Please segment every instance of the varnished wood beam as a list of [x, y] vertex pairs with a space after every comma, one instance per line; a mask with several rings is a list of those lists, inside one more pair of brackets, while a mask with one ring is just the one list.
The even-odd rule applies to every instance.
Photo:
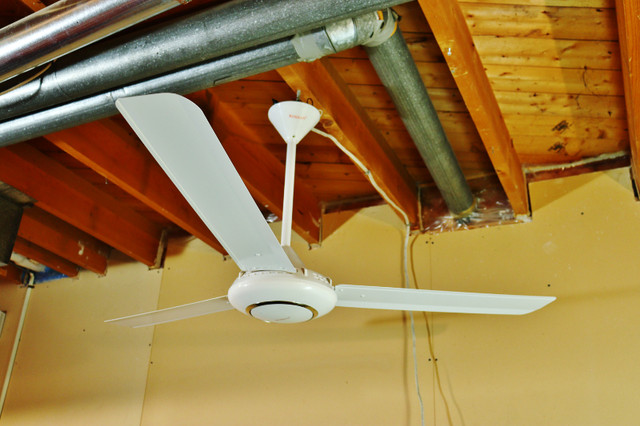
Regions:
[[42, 1], [38, 0], [19, 0], [19, 2], [34, 12], [38, 11], [46, 7], [46, 6]]
[[415, 183], [377, 129], [348, 87], [328, 59], [324, 58], [311, 63], [300, 63], [279, 69], [279, 74], [294, 91], [300, 90], [303, 99], [312, 99], [315, 106], [323, 111], [321, 122], [327, 132], [331, 134], [344, 146], [363, 162], [381, 188], [408, 216], [412, 224], [418, 224], [418, 208], [417, 189]]
[[37, 206], [150, 267], [159, 265], [161, 244], [161, 231], [159, 226], [126, 206], [121, 202], [101, 191], [62, 165], [26, 143], [23, 143], [0, 149], [0, 180], [12, 186], [37, 200]]
[[133, 134], [111, 119], [93, 122], [47, 135], [44, 137], [70, 155], [97, 172], [169, 220], [223, 254], [225, 250], [198, 216], [151, 155]]
[[629, 167], [630, 163], [630, 155], [624, 151], [616, 154], [605, 154], [598, 157], [593, 157], [569, 163], [542, 165], [525, 168], [528, 182], [535, 182], [545, 180], [555, 179], [573, 176], [600, 171], [605, 171], [618, 168]]
[[12, 263], [9, 264], [0, 268], [0, 283], [21, 284], [22, 270]]
[[624, 87], [630, 145], [632, 174], [637, 188], [640, 183], [640, 120], [637, 116], [640, 112], [640, 65], [637, 61], [640, 61], [640, 20], [640, 4], [636, 1], [616, 0], [616, 9], [622, 65], [623, 83]]
[[[101, 275], [106, 273], [109, 248], [105, 245], [91, 236], [37, 207], [25, 209], [17, 235], [25, 241], [36, 245], [67, 260], [83, 268]], [[52, 266], [47, 265], [60, 272], [68, 274]]]
[[[282, 211], [284, 191], [284, 179], [285, 167], [268, 149], [258, 142], [251, 142], [259, 139], [259, 135], [252, 134], [252, 130], [247, 127], [233, 105], [222, 103], [213, 93], [212, 104], [213, 110], [212, 123], [217, 132], [226, 151], [253, 197], [277, 216], [282, 218]], [[311, 190], [302, 181], [296, 180], [294, 190], [293, 230], [310, 244], [318, 243], [321, 239], [320, 228], [322, 214], [320, 204]], [[326, 238], [327, 234], [321, 237]]]
[[474, 44], [459, 4], [456, 0], [419, 0], [419, 3], [445, 59], [472, 118], [515, 214], [529, 214], [528, 188], [522, 168], [490, 83]]
[[77, 265], [27, 240], [17, 237], [14, 247], [14, 251], [28, 258], [48, 267], [69, 277], [76, 277], [78, 274], [78, 269]]

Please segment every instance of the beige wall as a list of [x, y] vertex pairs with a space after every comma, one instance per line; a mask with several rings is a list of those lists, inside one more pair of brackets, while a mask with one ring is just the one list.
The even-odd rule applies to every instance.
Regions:
[[103, 323], [104, 319], [142, 310], [154, 309], [157, 303], [161, 271], [150, 271], [142, 264], [124, 264], [116, 262], [110, 266], [107, 277], [98, 277], [92, 273], [82, 273], [79, 279], [68, 279], [37, 285], [32, 293], [16, 363], [0, 424], [5, 425], [130, 425], [139, 424], [144, 395], [148, 361], [153, 330], [134, 331], [127, 329], [117, 329]]
[[18, 327], [26, 292], [26, 288], [9, 282], [0, 283], [0, 311], [6, 312], [5, 320], [2, 331], [0, 334], [0, 383], [4, 382], [13, 348], [16, 334]]
[[[163, 273], [132, 264], [112, 265], [105, 279], [86, 274], [79, 280], [66, 280], [35, 288], [2, 424], [125, 424], [164, 425], [187, 424], [419, 424], [419, 409], [415, 395], [408, 329], [401, 313], [338, 308], [326, 317], [300, 325], [267, 325], [232, 311], [149, 329], [129, 330], [101, 324], [102, 319], [152, 308], [169, 306], [224, 294], [237, 273], [236, 266], [197, 242], [172, 241]], [[639, 259], [640, 253], [640, 205], [633, 200], [626, 169], [531, 185], [533, 223], [418, 237], [414, 244], [414, 261], [420, 288], [553, 295], [559, 300], [535, 314], [519, 317], [430, 314], [443, 391], [455, 424], [478, 425], [635, 425], [640, 414], [636, 401], [640, 388], [640, 339], [636, 330], [640, 320]], [[299, 239], [294, 246], [308, 267], [331, 276], [335, 283], [400, 285], [402, 232], [394, 216], [382, 207], [355, 216], [318, 249], [309, 252]], [[448, 424], [443, 404], [435, 382], [422, 314], [416, 315], [420, 382], [427, 424]]]

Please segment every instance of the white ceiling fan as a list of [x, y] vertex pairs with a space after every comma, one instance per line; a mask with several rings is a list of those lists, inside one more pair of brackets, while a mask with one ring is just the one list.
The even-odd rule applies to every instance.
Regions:
[[514, 315], [530, 313], [552, 302], [556, 297], [471, 293], [341, 284], [334, 286], [330, 278], [306, 268], [290, 246], [296, 144], [318, 123], [320, 112], [310, 105], [297, 101], [279, 102], [269, 112], [269, 118], [287, 143], [287, 151], [281, 244], [277, 241], [201, 110], [189, 100], [178, 95], [165, 93], [118, 99], [115, 104], [157, 161], [226, 250], [242, 271], [230, 288], [227, 295], [184, 305], [115, 319], [107, 321], [131, 327], [148, 326], [233, 309], [266, 322], [289, 323], [303, 322], [328, 314], [335, 306], [374, 309]]

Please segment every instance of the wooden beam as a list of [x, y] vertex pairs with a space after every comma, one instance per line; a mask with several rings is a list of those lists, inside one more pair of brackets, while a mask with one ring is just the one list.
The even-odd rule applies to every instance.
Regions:
[[[37, 207], [31, 207], [24, 211], [18, 234], [24, 241], [34, 244], [69, 261], [83, 268], [101, 275], [106, 274], [109, 247], [86, 233], [78, 229]], [[67, 273], [50, 266], [60, 272]]]
[[38, 0], [19, 0], [19, 3], [23, 4], [25, 6], [30, 10], [34, 12], [38, 11], [46, 7], [46, 6], [42, 1]]
[[28, 258], [48, 267], [69, 277], [76, 277], [78, 274], [78, 266], [59, 256], [33, 243], [19, 237], [16, 240], [14, 247], [14, 251]]
[[418, 0], [421, 8], [442, 51], [449, 68], [481, 138], [515, 214], [529, 214], [528, 188], [522, 168], [490, 83], [474, 45], [472, 37], [457, 0]]
[[22, 284], [22, 270], [12, 263], [9, 264], [0, 268], [0, 283]]
[[[233, 105], [220, 102], [214, 93], [212, 100], [213, 108], [212, 124], [220, 136], [223, 146], [253, 197], [281, 219], [284, 191], [284, 179], [285, 167], [264, 145], [252, 141], [259, 140], [259, 135], [252, 134], [252, 130], [248, 128]], [[320, 235], [320, 227], [322, 214], [320, 204], [318, 200], [310, 189], [301, 180], [296, 180], [294, 191], [293, 230], [310, 244], [317, 243], [328, 235]]]
[[552, 164], [525, 167], [528, 182], [535, 182], [545, 180], [555, 179], [573, 176], [600, 171], [605, 171], [630, 166], [630, 156], [628, 152], [620, 152], [612, 154], [605, 154], [568, 163]]
[[150, 154], [134, 135], [113, 120], [107, 119], [93, 122], [47, 135], [44, 137], [70, 155], [97, 172], [178, 226], [195, 236], [221, 253], [227, 253]]
[[637, 116], [640, 112], [640, 65], [637, 61], [640, 61], [640, 24], [640, 4], [636, 1], [616, 0], [616, 11], [618, 26], [620, 48], [621, 52], [623, 81], [625, 97], [631, 155], [631, 161], [632, 175], [637, 188], [640, 183], [640, 120]]
[[410, 176], [350, 90], [328, 59], [324, 58], [311, 63], [298, 63], [277, 70], [281, 76], [294, 91], [300, 90], [303, 99], [312, 99], [315, 106], [323, 111], [321, 122], [327, 132], [331, 134], [344, 146], [363, 162], [377, 183], [384, 191], [408, 216], [411, 223], [415, 225], [419, 222], [418, 217], [418, 208], [417, 187]]
[[127, 207], [119, 201], [98, 189], [62, 165], [26, 143], [23, 143], [0, 149], [0, 180], [12, 186], [37, 200], [37, 206], [143, 263], [149, 266], [159, 266], [161, 242], [161, 231], [159, 226]]

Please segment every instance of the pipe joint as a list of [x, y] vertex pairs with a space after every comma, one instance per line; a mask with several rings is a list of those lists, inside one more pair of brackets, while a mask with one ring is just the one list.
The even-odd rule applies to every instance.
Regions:
[[375, 12], [379, 18], [378, 21], [380, 24], [380, 28], [376, 31], [373, 34], [368, 40], [361, 42], [362, 45], [370, 47], [378, 46], [388, 40], [396, 31], [398, 27], [398, 15], [391, 9], [387, 9], [384, 11]]
[[327, 24], [324, 28], [296, 35], [291, 40], [302, 62], [311, 62], [325, 56], [349, 49], [359, 45], [367, 45], [374, 46], [382, 43], [391, 37], [397, 25], [395, 13], [390, 9], [383, 11], [370, 12], [353, 18], [344, 19]]

